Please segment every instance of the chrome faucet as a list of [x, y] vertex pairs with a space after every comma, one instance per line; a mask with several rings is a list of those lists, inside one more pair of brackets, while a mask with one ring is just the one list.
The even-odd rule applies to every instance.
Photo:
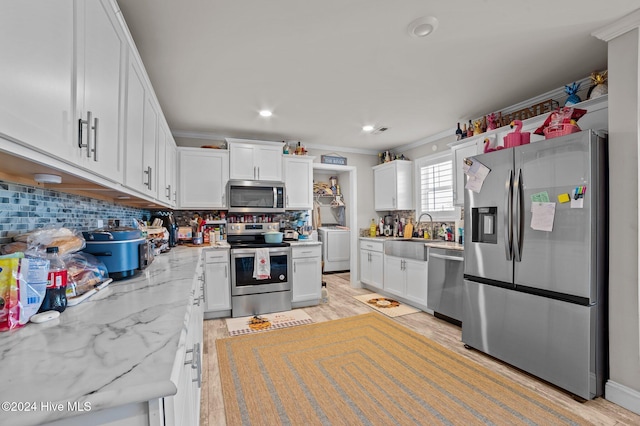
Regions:
[[425, 215], [429, 217], [430, 221], [429, 235], [430, 239], [434, 239], [433, 236], [433, 220], [432, 216], [428, 213], [422, 213], [419, 217], [417, 223], [418, 228], [421, 222], [421, 218]]

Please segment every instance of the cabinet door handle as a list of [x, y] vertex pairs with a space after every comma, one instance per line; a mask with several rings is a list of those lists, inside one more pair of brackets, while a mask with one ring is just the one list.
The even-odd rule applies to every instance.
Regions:
[[93, 153], [93, 159], [94, 161], [98, 161], [97, 151], [98, 151], [97, 147], [98, 143], [98, 120], [97, 116], [94, 120], [94, 122], [93, 127], [92, 127], [94, 135], [93, 147], [91, 150]]
[[177, 203], [177, 191], [174, 191], [174, 202]]
[[192, 379], [192, 382], [197, 382], [198, 384], [198, 388], [201, 388], [202, 368], [202, 363], [200, 351], [200, 344], [199, 342], [194, 344], [194, 359], [196, 360], [196, 364], [195, 367], [192, 363], [192, 368], [197, 370], [197, 375], [196, 379]]
[[254, 165], [253, 171], [253, 175], [254, 179], [257, 179], [257, 170], [256, 172], [257, 167], [255, 166]]
[[396, 198], [394, 197], [392, 197], [392, 206], [395, 207], [396, 205]]
[[293, 263], [294, 269], [294, 274], [296, 271], [296, 262]]
[[[90, 158], [91, 156], [91, 127], [92, 115], [91, 111], [87, 111], [87, 120], [79, 119], [79, 132], [78, 147], [82, 149], [83, 148], [87, 148], [87, 157]], [[87, 125], [87, 133], [86, 137], [88, 142], [85, 144], [82, 143], [82, 129], [85, 124]]]
[[287, 193], [286, 198], [286, 204], [288, 208], [289, 205], [289, 197]]
[[221, 198], [221, 204], [222, 206], [226, 206], [225, 199], [225, 194], [223, 191]]
[[226, 263], [224, 268], [225, 270], [225, 278], [228, 278], [227, 267]]
[[258, 165], [257, 170], [257, 179], [260, 180], [260, 168]]
[[153, 189], [152, 188], [152, 180], [151, 176], [152, 172], [152, 167], [150, 166], [148, 166], [146, 171], [142, 172], [148, 176], [147, 182], [143, 184], [148, 187], [149, 190]]

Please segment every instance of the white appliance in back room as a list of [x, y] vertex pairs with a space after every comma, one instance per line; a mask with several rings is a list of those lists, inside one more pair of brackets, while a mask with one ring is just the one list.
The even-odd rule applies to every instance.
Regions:
[[318, 228], [318, 235], [319, 239], [322, 243], [322, 259], [324, 263], [324, 272], [345, 271], [350, 270], [350, 229], [345, 227], [336, 225], [328, 225]]

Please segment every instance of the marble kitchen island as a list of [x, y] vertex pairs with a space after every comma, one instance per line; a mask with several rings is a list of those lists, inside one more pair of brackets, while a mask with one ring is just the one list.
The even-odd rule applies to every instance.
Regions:
[[[0, 334], [0, 376], [4, 379], [0, 391], [0, 399], [3, 403], [0, 424], [25, 425], [49, 423], [69, 425], [80, 425], [108, 423], [117, 425], [158, 424], [173, 424], [175, 419], [184, 419], [186, 415], [199, 417], [199, 412], [192, 413], [199, 405], [199, 390], [202, 331], [201, 249], [176, 247], [166, 254], [158, 255], [152, 264], [138, 276], [127, 280], [114, 282], [83, 303], [66, 309], [59, 318], [42, 324], [29, 323], [23, 328]], [[189, 406], [185, 401], [185, 391], [189, 394]], [[186, 384], [191, 387], [192, 380], [194, 388], [183, 390]]]

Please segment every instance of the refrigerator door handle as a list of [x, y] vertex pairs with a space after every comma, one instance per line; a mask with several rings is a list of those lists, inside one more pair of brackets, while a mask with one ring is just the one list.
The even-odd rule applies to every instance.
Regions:
[[513, 184], [513, 170], [509, 170], [509, 174], [505, 186], [505, 202], [504, 225], [505, 232], [504, 233], [504, 239], [506, 260], [513, 260]]
[[523, 243], [524, 235], [524, 198], [522, 178], [522, 170], [518, 169], [518, 174], [513, 186], [515, 187], [514, 204], [514, 224], [516, 240], [514, 243], [514, 259], [518, 262], [520, 262], [522, 258]]

